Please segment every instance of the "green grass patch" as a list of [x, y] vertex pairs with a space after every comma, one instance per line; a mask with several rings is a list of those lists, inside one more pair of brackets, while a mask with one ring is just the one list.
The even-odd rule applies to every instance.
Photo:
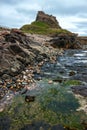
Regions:
[[64, 33], [64, 34], [68, 34], [69, 32], [69, 34], [71, 33], [67, 30], [63, 29], [51, 28], [52, 27], [47, 24], [47, 23], [36, 21], [34, 22], [33, 22], [30, 24], [25, 25], [21, 27], [21, 30], [26, 33], [38, 34], [47, 35], [54, 35]]

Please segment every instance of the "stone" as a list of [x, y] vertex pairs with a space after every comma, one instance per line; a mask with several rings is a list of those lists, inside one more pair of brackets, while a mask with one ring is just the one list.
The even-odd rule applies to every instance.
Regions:
[[35, 96], [31, 96], [27, 95], [25, 97], [25, 101], [27, 102], [31, 102], [35, 101]]
[[21, 92], [19, 93], [24, 94], [27, 92], [27, 88], [24, 87], [21, 91]]
[[61, 28], [56, 18], [57, 17], [55, 17], [51, 15], [46, 14], [42, 11], [38, 11], [36, 18], [36, 21], [44, 22], [51, 26], [51, 28], [59, 28], [60, 29]]
[[74, 71], [70, 71], [69, 74], [69, 76], [72, 76], [76, 74], [76, 72]]
[[54, 82], [51, 80], [49, 80], [48, 83], [51, 84]]
[[67, 34], [61, 33], [63, 34], [59, 34], [55, 36], [50, 40], [51, 44], [54, 48], [58, 48], [71, 49], [81, 49], [83, 48], [79, 45], [81, 44], [78, 44], [77, 39], [77, 35], [73, 33], [69, 33]]
[[[0, 32], [0, 48], [1, 46], [0, 55], [0, 76], [3, 76], [3, 78], [18, 75], [19, 73], [23, 71], [23, 70], [28, 64], [32, 64], [33, 63], [35, 58], [36, 58], [36, 54], [37, 50], [32, 48], [32, 47], [29, 46], [35, 42], [31, 40], [30, 40], [28, 36], [21, 32], [20, 30], [16, 29], [12, 29], [7, 32], [3, 31], [5, 32]], [[38, 53], [38, 57], [40, 57], [39, 54], [39, 50]]]
[[63, 126], [59, 125], [55, 125], [50, 129], [53, 130], [65, 130], [67, 129], [63, 128]]
[[80, 94], [82, 96], [87, 97], [87, 86], [79, 85], [81, 86], [75, 86], [71, 87], [72, 91], [76, 94]]

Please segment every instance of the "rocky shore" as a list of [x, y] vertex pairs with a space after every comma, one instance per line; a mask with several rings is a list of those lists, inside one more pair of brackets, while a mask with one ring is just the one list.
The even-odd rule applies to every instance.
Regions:
[[[16, 29], [5, 29], [1, 28], [0, 33], [0, 130], [48, 130], [87, 130], [87, 63], [87, 52], [83, 46], [78, 41], [77, 35], [67, 31], [61, 29], [61, 28], [55, 17], [51, 15], [50, 16], [40, 11], [36, 17], [36, 21], [32, 24], [31, 28], [36, 29], [36, 33], [38, 25], [39, 23], [39, 30], [43, 28], [43, 24], [45, 27], [45, 29], [49, 30], [51, 24], [52, 26], [52, 30], [56, 31], [63, 31], [63, 33], [58, 33], [55, 35], [46, 35], [31, 33], [24, 33], [20, 30]], [[45, 24], [42, 23], [44, 20]], [[58, 30], [54, 29], [57, 28]]]
[[[4, 98], [8, 103], [8, 97], [10, 101], [12, 97], [13, 96], [14, 98], [15, 93], [19, 92], [22, 93], [23, 93], [22, 91], [26, 92], [27, 90], [32, 88], [33, 90], [33, 87], [31, 87], [31, 84], [35, 83], [34, 76], [34, 74], [40, 74], [40, 69], [43, 64], [49, 61], [54, 62], [56, 61], [56, 58], [57, 56], [62, 54], [63, 50], [55, 49], [50, 45], [49, 40], [52, 38], [50, 37], [38, 35], [32, 34], [34, 35], [29, 34], [25, 34], [21, 32], [22, 31], [15, 29], [11, 29], [13, 30], [5, 31], [1, 31], [0, 34], [0, 45], [1, 51], [0, 58], [1, 56], [0, 65], [0, 98], [1, 102], [2, 102]], [[3, 110], [1, 106], [0, 111], [2, 111]], [[40, 77], [37, 77], [38, 80], [40, 80]], [[14, 93], [12, 94], [10, 96], [10, 92]], [[5, 107], [5, 105], [0, 105], [4, 107]], [[4, 102], [2, 103], [4, 104]]]

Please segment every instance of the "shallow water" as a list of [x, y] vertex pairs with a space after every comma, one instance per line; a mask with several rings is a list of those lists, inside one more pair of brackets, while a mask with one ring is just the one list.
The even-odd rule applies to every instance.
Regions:
[[[17, 95], [15, 96], [11, 105], [7, 107], [5, 111], [1, 113], [0, 119], [7, 117], [6, 119], [10, 119], [9, 120], [7, 130], [28, 130], [26, 129], [35, 130], [82, 130], [86, 130], [87, 128], [87, 115], [85, 111], [81, 109], [80, 110], [81, 104], [78, 98], [76, 98], [75, 94], [72, 92], [71, 87], [83, 84], [87, 84], [87, 63], [86, 65], [87, 59], [87, 51], [81, 50], [68, 50], [64, 52], [64, 55], [60, 56], [58, 56], [57, 60], [54, 64], [49, 62], [50, 63], [47, 62], [43, 65], [41, 69], [41, 73], [35, 75], [35, 78], [38, 79], [38, 77], [41, 77], [41, 80], [36, 80], [36, 87], [33, 87], [35, 88], [29, 90], [26, 94], [28, 95], [35, 96], [35, 101], [33, 102], [26, 103], [25, 100], [25, 95]], [[0, 124], [0, 130], [6, 130], [6, 127], [4, 127], [4, 124], [6, 124], [6, 120]], [[82, 101], [87, 103], [87, 97], [84, 97]], [[84, 62], [81, 61], [86, 61]]]

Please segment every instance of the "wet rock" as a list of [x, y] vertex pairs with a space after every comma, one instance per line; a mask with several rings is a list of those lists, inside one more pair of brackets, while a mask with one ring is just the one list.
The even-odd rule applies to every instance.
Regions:
[[42, 121], [38, 121], [36, 122], [32, 122], [32, 123], [25, 126], [23, 126], [25, 127], [20, 129], [22, 130], [48, 130], [50, 128], [50, 124], [48, 124]]
[[1, 87], [0, 90], [0, 100], [5, 96], [8, 91], [8, 89], [4, 87]]
[[85, 97], [87, 97], [87, 86], [79, 85], [81, 86], [75, 86], [71, 87], [72, 91], [76, 94], [79, 94]]
[[10, 75], [8, 74], [3, 73], [2, 77], [5, 81], [5, 79], [10, 79]]
[[25, 98], [26, 103], [27, 102], [31, 102], [35, 101], [35, 96], [30, 96], [26, 95]]
[[27, 92], [27, 88], [23, 88], [20, 92], [21, 94], [25, 94]]
[[66, 81], [66, 78], [61, 77], [63, 76], [59, 76], [55, 78], [52, 80], [55, 82], [63, 83], [62, 82]]
[[76, 72], [74, 71], [70, 71], [69, 74], [69, 76], [72, 76], [76, 74]]
[[0, 80], [0, 85], [4, 85], [4, 81]]
[[32, 123], [25, 126], [23, 126], [25, 127], [20, 129], [22, 130], [67, 130], [60, 125], [55, 125], [51, 126], [51, 125], [42, 121], [37, 121], [39, 122], [32, 122]]
[[55, 125], [50, 129], [53, 130], [67, 130], [64, 128], [60, 125]]
[[2, 117], [1, 115], [0, 120], [0, 130], [9, 130], [10, 128], [11, 121], [9, 117], [7, 116]]
[[6, 85], [7, 88], [11, 88], [11, 83], [9, 81]]

